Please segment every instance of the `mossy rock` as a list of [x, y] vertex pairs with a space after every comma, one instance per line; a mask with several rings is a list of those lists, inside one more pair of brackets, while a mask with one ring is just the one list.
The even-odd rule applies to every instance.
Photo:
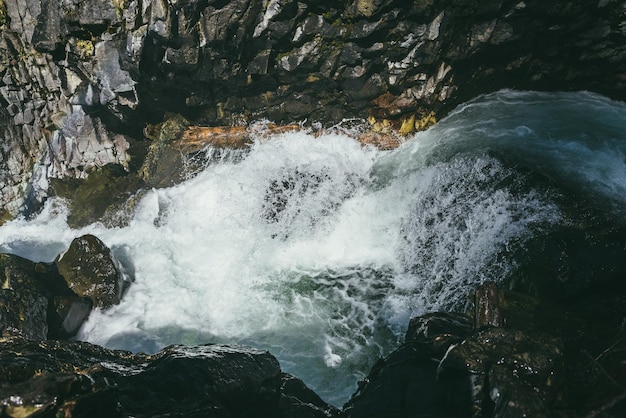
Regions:
[[84, 235], [73, 240], [68, 250], [58, 256], [55, 263], [59, 272], [65, 279], [68, 285], [77, 295], [91, 299], [95, 307], [105, 308], [119, 303], [124, 292], [130, 283], [125, 274], [119, 262], [108, 247], [99, 239], [92, 235]]
[[0, 211], [0, 226], [9, 221], [13, 219], [13, 217], [11, 213], [7, 210], [3, 208], [1, 208]]
[[170, 115], [165, 121], [160, 124], [155, 126], [151, 126], [146, 129], [146, 136], [154, 141], [150, 144], [144, 163], [139, 171], [139, 175], [148, 187], [168, 187], [179, 183], [185, 179], [185, 168], [183, 159], [180, 151], [174, 150], [171, 146], [172, 142], [180, 138], [189, 125], [188, 121], [180, 115]]
[[119, 165], [110, 164], [90, 173], [88, 178], [82, 179], [65, 178], [61, 179], [51, 179], [53, 193], [68, 200], [70, 208], [70, 213], [68, 217], [68, 225], [73, 228], [78, 228], [102, 219], [105, 214], [111, 207], [120, 206], [144, 186], [143, 182], [136, 174], [128, 173]]

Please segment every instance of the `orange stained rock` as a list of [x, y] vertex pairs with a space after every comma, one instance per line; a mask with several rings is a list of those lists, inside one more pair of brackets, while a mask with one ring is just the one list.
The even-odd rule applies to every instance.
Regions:
[[185, 130], [180, 139], [173, 142], [172, 146], [177, 149], [187, 153], [197, 151], [207, 146], [219, 148], [242, 148], [252, 143], [254, 136], [261, 137], [265, 137], [301, 129], [300, 125], [283, 125], [269, 124], [260, 129], [250, 129], [244, 126], [231, 127], [227, 126], [210, 127], [192, 126]]
[[[299, 125], [295, 124], [285, 125], [268, 124], [260, 127], [250, 127], [241, 126], [233, 127], [223, 126], [213, 127], [191, 126], [185, 130], [180, 139], [173, 142], [171, 146], [180, 151], [186, 153], [196, 152], [207, 146], [219, 148], [242, 148], [251, 144], [254, 138], [267, 138], [273, 135], [304, 129]], [[397, 148], [403, 141], [403, 137], [393, 132], [375, 132], [370, 130], [363, 133], [354, 134], [355, 139], [363, 145], [370, 145], [384, 150]], [[317, 137], [334, 131], [320, 130], [311, 134]]]

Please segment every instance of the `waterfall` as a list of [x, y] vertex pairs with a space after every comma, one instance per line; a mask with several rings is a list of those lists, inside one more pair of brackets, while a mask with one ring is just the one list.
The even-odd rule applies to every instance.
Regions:
[[536, 236], [570, 221], [573, 202], [585, 201], [596, 213], [619, 226], [626, 222], [626, 105], [589, 93], [539, 93], [503, 91], [477, 98], [459, 107], [433, 128], [417, 134], [393, 152], [361, 146], [347, 134], [330, 133], [316, 138], [306, 132], [290, 132], [256, 142], [237, 158], [212, 159], [198, 175], [174, 187], [147, 191], [133, 213], [128, 226], [114, 228], [95, 223], [80, 230], [70, 230], [65, 221], [67, 210], [61, 201], [51, 199], [37, 217], [9, 222], [0, 228], [0, 251], [49, 262], [77, 236], [87, 233], [98, 235], [127, 265], [136, 279], [121, 304], [105, 311], [94, 311], [78, 338], [112, 348], [154, 352], [169, 344], [238, 343], [267, 349], [279, 359], [282, 369], [299, 377], [326, 400], [339, 406], [346, 401], [376, 359], [398, 346], [411, 316], [437, 310], [464, 310], [471, 290], [486, 280], [504, 283], [520, 268], [527, 243]]

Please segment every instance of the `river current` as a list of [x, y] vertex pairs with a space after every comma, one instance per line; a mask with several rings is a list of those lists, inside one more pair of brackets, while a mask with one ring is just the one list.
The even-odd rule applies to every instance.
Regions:
[[427, 131], [416, 134], [399, 148], [388, 152], [361, 146], [347, 134], [333, 133], [316, 137], [304, 131], [283, 134], [257, 141], [243, 152], [217, 152], [199, 173], [178, 186], [147, 191], [136, 208], [127, 227], [108, 227], [96, 223], [76, 231], [67, 226], [64, 203], [50, 199], [41, 213], [29, 220], [19, 219], [0, 226], [0, 251], [13, 253], [38, 261], [51, 261], [76, 237], [90, 232], [105, 241], [135, 279], [120, 305], [93, 313], [77, 338], [112, 348], [152, 352], [170, 344], [235, 343], [267, 349], [279, 359], [282, 369], [299, 377], [326, 400], [340, 407], [350, 396], [376, 359], [399, 346], [410, 317], [436, 310], [464, 310], [471, 290], [488, 279], [505, 284], [526, 267], [528, 249], [542, 235], [586, 214], [572, 213], [583, 205], [597, 220], [620, 228], [626, 225], [626, 105], [591, 93], [549, 93], [502, 91], [468, 101]]

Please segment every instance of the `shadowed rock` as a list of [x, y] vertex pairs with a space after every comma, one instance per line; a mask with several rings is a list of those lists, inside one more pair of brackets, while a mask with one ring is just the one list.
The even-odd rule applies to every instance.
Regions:
[[90, 300], [79, 296], [70, 290], [64, 280], [56, 271], [53, 265], [42, 263], [36, 263], [12, 254], [0, 254], [0, 280], [2, 284], [0, 291], [0, 323], [3, 333], [22, 335], [26, 338], [36, 340], [51, 338], [64, 338], [74, 336], [79, 328], [89, 315], [92, 304]]
[[171, 346], [152, 356], [110, 350], [89, 344], [56, 341], [29, 342], [18, 338], [0, 339], [0, 400], [5, 416], [27, 416], [32, 414], [73, 417], [121, 417], [125, 416], [146, 417], [184, 417], [196, 416], [227, 417], [326, 418], [334, 415], [335, 409], [324, 403], [298, 380], [281, 372], [277, 360], [267, 352], [239, 346], [209, 345], [193, 347]]

